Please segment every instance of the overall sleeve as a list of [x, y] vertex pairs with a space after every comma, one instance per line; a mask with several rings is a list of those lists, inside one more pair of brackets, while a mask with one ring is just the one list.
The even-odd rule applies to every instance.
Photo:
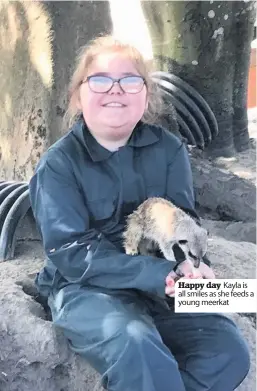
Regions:
[[[175, 153], [170, 160], [168, 164], [167, 189], [167, 198], [176, 205], [180, 207], [192, 217], [196, 220], [199, 225], [201, 225], [200, 219], [195, 209], [195, 200], [194, 193], [193, 180], [191, 166], [189, 156], [186, 147], [184, 143], [178, 140], [177, 143], [177, 149]], [[203, 257], [203, 261], [209, 266], [211, 264], [206, 255]]]
[[48, 156], [47, 160], [40, 164], [31, 180], [29, 185], [32, 210], [37, 224], [41, 232], [45, 253], [66, 280], [72, 283], [78, 283], [82, 285], [89, 285], [114, 289], [137, 289], [165, 298], [165, 278], [175, 265], [170, 261], [157, 259], [149, 256], [130, 256], [118, 251], [114, 245], [104, 237], [102, 233], [90, 227], [88, 211], [82, 194], [76, 182], [71, 165], [66, 156], [58, 151], [52, 157]]

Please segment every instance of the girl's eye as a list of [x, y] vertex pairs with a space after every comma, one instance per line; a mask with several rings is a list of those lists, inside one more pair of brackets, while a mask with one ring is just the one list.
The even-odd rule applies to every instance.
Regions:
[[125, 77], [121, 79], [122, 83], [127, 84], [140, 84], [144, 82], [144, 81], [141, 77], [137, 76], [127, 76], [129, 77]]
[[91, 81], [92, 82], [101, 84], [110, 83], [113, 81], [110, 78], [102, 76], [95, 76], [90, 79]]
[[143, 78], [139, 76], [127, 76], [129, 77], [125, 77], [120, 80], [120, 85], [122, 89], [126, 92], [131, 93], [137, 93], [141, 91], [145, 83]]

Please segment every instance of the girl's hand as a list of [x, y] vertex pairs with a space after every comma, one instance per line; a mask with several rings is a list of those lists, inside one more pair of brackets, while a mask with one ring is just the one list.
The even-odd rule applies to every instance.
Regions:
[[192, 271], [192, 267], [190, 262], [185, 261], [180, 265], [179, 270], [183, 275], [181, 278], [176, 272], [172, 271], [169, 274], [166, 279], [166, 284], [165, 293], [167, 296], [174, 297], [175, 295], [175, 282], [180, 279], [197, 279], [201, 278], [210, 279], [214, 279], [215, 275], [212, 269], [207, 265], [203, 262], [200, 262], [199, 268], [193, 270], [193, 273]]
[[198, 269], [200, 272], [202, 276], [202, 278], [209, 279], [215, 279], [216, 277], [214, 271], [207, 265], [203, 262], [202, 263], [201, 261]]

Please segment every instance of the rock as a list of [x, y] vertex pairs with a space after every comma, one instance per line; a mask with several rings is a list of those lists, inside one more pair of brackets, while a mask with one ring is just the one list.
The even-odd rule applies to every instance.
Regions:
[[78, 358], [71, 352], [63, 335], [54, 328], [52, 323], [46, 320], [44, 311], [40, 304], [36, 303], [32, 298], [24, 293], [21, 286], [16, 285], [8, 281], [1, 285], [0, 312], [1, 357], [0, 364], [0, 387], [1, 391], [31, 391], [35, 390], [42, 391], [48, 390], [49, 391], [91, 391], [97, 384], [98, 377], [90, 367], [84, 363], [77, 366]]
[[[209, 240], [207, 255], [212, 264], [212, 268], [215, 272], [216, 278], [235, 279], [252, 279], [256, 278], [256, 245], [248, 242], [232, 242], [218, 237], [214, 237]], [[242, 313], [241, 316], [248, 316], [252, 321], [256, 322], [256, 314], [246, 314]]]
[[[0, 357], [0, 391], [96, 391], [100, 389], [99, 377], [91, 367], [80, 357], [71, 352], [66, 341], [61, 332], [54, 328], [46, 313], [34, 288], [32, 282], [36, 272], [42, 267], [44, 257], [41, 242], [20, 243], [16, 250], [16, 260], [0, 263], [0, 340], [1, 344]], [[255, 245], [251, 243], [229, 242], [224, 239], [215, 237], [210, 241], [208, 255], [219, 278], [253, 278], [255, 269]], [[250, 372], [238, 390], [243, 391], [255, 391], [255, 330], [253, 322], [249, 319], [238, 314], [229, 314], [241, 329], [247, 340], [251, 349], [252, 365]]]
[[[10, 262], [0, 262], [0, 341], [1, 345], [0, 358], [0, 391], [9, 391], [96, 391], [100, 390], [99, 377], [85, 362], [82, 358], [72, 353], [62, 333], [58, 331], [48, 319], [43, 307], [34, 298], [37, 292], [32, 285], [35, 274], [43, 265], [44, 257], [41, 242], [21, 243], [16, 250], [17, 260]], [[26, 294], [25, 291], [31, 295]]]
[[249, 278], [251, 279], [256, 278], [256, 245], [252, 243], [248, 242], [236, 242], [228, 241], [222, 238], [218, 237], [214, 237], [208, 240], [208, 248], [207, 255], [210, 261], [211, 261], [212, 267], [216, 274], [216, 278], [221, 278], [236, 279], [234, 278], [245, 279]]
[[221, 237], [225, 239], [240, 242], [242, 241], [256, 243], [256, 223], [252, 222], [234, 222], [220, 221], [208, 219], [201, 219], [202, 224], [209, 232], [209, 237], [216, 236]]
[[208, 208], [218, 214], [222, 220], [250, 221], [253, 222], [256, 220], [256, 188], [255, 184], [248, 180], [238, 176], [227, 169], [215, 167], [206, 159], [202, 159], [191, 156], [191, 164], [194, 182], [196, 201], [201, 207]]
[[29, 295], [36, 296], [37, 292], [31, 284], [36, 274], [43, 265], [44, 255], [41, 242], [19, 242], [16, 251], [16, 257], [14, 261], [0, 263], [0, 331], [1, 341], [0, 364], [0, 391], [32, 391], [36, 390], [41, 391], [96, 391], [100, 390], [98, 375], [87, 365], [83, 359], [71, 352], [62, 334], [56, 330], [48, 319], [43, 307]]

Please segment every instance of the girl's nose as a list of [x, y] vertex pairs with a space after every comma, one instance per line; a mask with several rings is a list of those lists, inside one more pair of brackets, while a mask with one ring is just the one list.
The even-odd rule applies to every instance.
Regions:
[[123, 91], [120, 86], [118, 82], [117, 81], [115, 82], [114, 83], [111, 89], [108, 93], [111, 94], [123, 94]]

